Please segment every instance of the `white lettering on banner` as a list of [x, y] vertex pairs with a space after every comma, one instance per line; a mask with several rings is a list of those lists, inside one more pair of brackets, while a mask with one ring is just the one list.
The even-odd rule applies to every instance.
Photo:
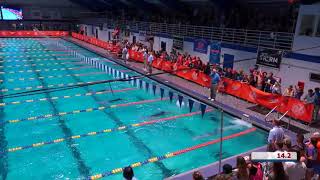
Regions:
[[260, 57], [261, 60], [265, 62], [277, 63], [278, 62], [278, 58], [276, 57], [271, 57], [273, 56], [270, 57], [266, 54], [262, 54]]
[[178, 68], [176, 62], [173, 66], [173, 70], [176, 71]]
[[253, 100], [255, 100], [257, 96], [256, 92], [252, 91], [249, 93], [249, 98]]
[[279, 99], [275, 98], [276, 99], [270, 99], [269, 102], [270, 103], [274, 104], [279, 103]]
[[202, 80], [206, 82], [209, 81], [207, 80], [209, 79], [204, 76], [202, 76]]
[[198, 78], [198, 74], [195, 72], [192, 73], [192, 78], [195, 80], [199, 79]]
[[238, 84], [233, 84], [232, 86], [232, 90], [235, 91], [239, 89], [240, 89], [241, 85], [237, 83]]
[[292, 107], [291, 111], [297, 116], [300, 116], [306, 113], [304, 112], [306, 111], [304, 105], [300, 104], [294, 104]]

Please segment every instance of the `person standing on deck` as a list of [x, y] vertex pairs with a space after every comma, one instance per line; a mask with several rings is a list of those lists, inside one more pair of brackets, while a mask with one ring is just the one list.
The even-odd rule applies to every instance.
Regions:
[[143, 55], [144, 65], [144, 69], [146, 72], [147, 68], [147, 64], [148, 56], [148, 51], [145, 47], [143, 50]]
[[213, 70], [210, 76], [211, 76], [211, 82], [210, 97], [208, 99], [212, 101], [214, 101], [215, 100], [218, 86], [221, 79], [219, 75], [216, 70], [217, 69], [213, 69]]
[[317, 123], [318, 119], [318, 116], [320, 108], [320, 88], [316, 87], [318, 88], [315, 88], [314, 93], [314, 101], [313, 105], [314, 103], [313, 119], [311, 123], [309, 124], [313, 124]]
[[125, 46], [122, 51], [122, 58], [124, 61], [126, 65], [127, 62], [127, 56], [128, 50], [126, 46]]
[[147, 72], [148, 75], [152, 73], [152, 63], [154, 59], [153, 52], [150, 51], [149, 53], [148, 62], [148, 74]]
[[268, 137], [268, 142], [269, 144], [273, 144], [273, 145], [277, 142], [283, 142], [283, 141], [285, 137], [284, 131], [281, 127], [280, 124], [280, 120], [276, 119], [273, 119], [272, 124], [273, 124], [273, 128], [270, 131]]

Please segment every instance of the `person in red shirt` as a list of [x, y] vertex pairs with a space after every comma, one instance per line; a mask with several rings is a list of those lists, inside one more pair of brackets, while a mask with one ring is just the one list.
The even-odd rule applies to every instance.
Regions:
[[192, 61], [192, 59], [190, 55], [189, 55], [184, 63], [184, 65], [189, 67]]
[[177, 60], [177, 64], [179, 65], [183, 64], [183, 56], [180, 54], [179, 53]]
[[197, 69], [202, 69], [203, 65], [202, 61], [201, 61], [200, 57], [197, 57], [196, 66]]

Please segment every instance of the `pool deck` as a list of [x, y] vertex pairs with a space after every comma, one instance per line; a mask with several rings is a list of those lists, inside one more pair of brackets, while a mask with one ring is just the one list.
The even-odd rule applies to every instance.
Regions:
[[[272, 127], [271, 123], [265, 121], [265, 115], [258, 113], [247, 108], [251, 107], [256, 105], [229, 95], [223, 94], [218, 94], [216, 100], [217, 101], [212, 102], [207, 99], [209, 93], [208, 89], [194, 83], [171, 74], [165, 74], [157, 75], [149, 77], [152, 79], [184, 93], [189, 96], [201, 102], [203, 102], [210, 106], [220, 109], [222, 109], [226, 112], [242, 119], [250, 122], [257, 126], [266, 130], [270, 130]], [[104, 57], [114, 61], [119, 64], [139, 73], [144, 74], [143, 65], [144, 64], [131, 61], [127, 64], [124, 64], [122, 60], [110, 53], [106, 50], [71, 37], [63, 38], [76, 44], [100, 55]], [[192, 179], [192, 171], [199, 170], [206, 177], [210, 177], [218, 172], [218, 162], [217, 162], [174, 176], [167, 179], [177, 179], [181, 180]], [[282, 120], [287, 123], [290, 122], [292, 126], [300, 127], [299, 128], [309, 132], [304, 136], [309, 137], [312, 132], [319, 131], [319, 128], [310, 127], [299, 122], [291, 119], [285, 116]], [[222, 164], [228, 163], [234, 166], [235, 164], [235, 156], [223, 160]], [[286, 134], [291, 138], [294, 144], [295, 138], [295, 133], [285, 129]], [[264, 146], [242, 154], [243, 155], [247, 155], [253, 151], [265, 151], [266, 146]], [[276, 113], [272, 113], [268, 119], [276, 118], [277, 117]], [[158, 73], [163, 71], [153, 69], [153, 73]]]

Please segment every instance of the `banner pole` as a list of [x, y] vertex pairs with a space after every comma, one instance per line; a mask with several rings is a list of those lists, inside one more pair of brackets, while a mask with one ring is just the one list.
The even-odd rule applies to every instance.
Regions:
[[221, 118], [220, 122], [221, 120], [220, 131], [220, 148], [219, 152], [220, 150], [219, 154], [220, 152], [219, 161], [219, 174], [221, 173], [222, 161], [222, 151], [223, 147], [222, 149], [223, 137], [223, 111], [221, 108]]

